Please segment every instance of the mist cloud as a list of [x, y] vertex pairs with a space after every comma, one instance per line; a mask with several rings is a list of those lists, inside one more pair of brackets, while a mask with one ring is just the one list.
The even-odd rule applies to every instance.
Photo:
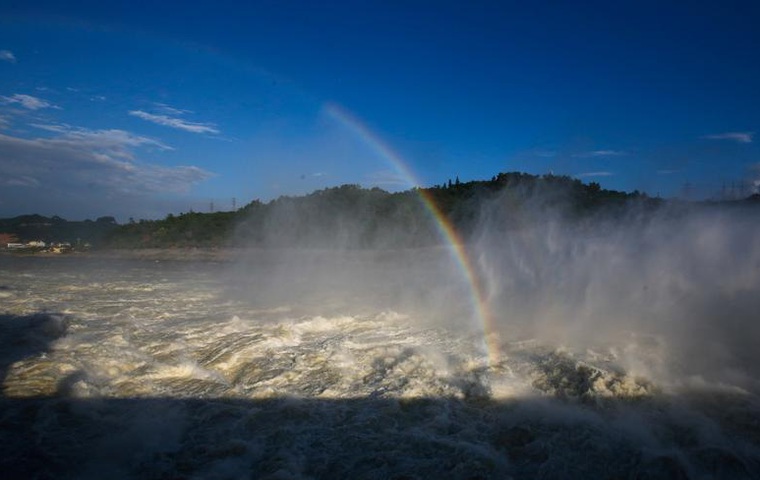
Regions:
[[760, 227], [752, 219], [753, 211], [738, 207], [734, 210], [706, 207], [665, 207], [658, 211], [646, 211], [633, 204], [626, 209], [580, 221], [559, 213], [528, 207], [522, 212], [522, 223], [515, 224], [501, 208], [503, 197], [484, 208], [484, 220], [479, 226], [473, 250], [495, 323], [506, 338], [527, 338], [580, 351], [604, 348], [631, 372], [667, 384], [684, 384], [696, 378], [713, 385], [724, 383], [757, 390], [760, 386], [756, 381], [760, 359], [749, 338], [757, 338], [760, 332], [754, 313], [760, 309], [760, 299], [754, 293], [760, 281]]
[[[613, 197], [597, 207], [579, 210], [579, 192], [572, 182], [559, 182], [550, 177], [532, 182], [515, 182], [468, 200], [464, 211], [452, 213], [464, 239], [489, 317], [488, 325], [501, 339], [506, 352], [515, 342], [530, 341], [544, 349], [601, 356], [633, 377], [641, 376], [662, 387], [674, 389], [696, 384], [759, 391], [760, 358], [751, 340], [760, 336], [755, 312], [760, 311], [760, 298], [755, 294], [760, 281], [760, 226], [755, 220], [756, 210], [747, 205], [669, 204], [637, 196]], [[261, 301], [277, 301], [336, 298], [336, 306], [352, 312], [365, 308], [387, 308], [435, 325], [466, 330], [482, 336], [482, 324], [474, 316], [472, 291], [463, 272], [446, 247], [437, 248], [434, 221], [410, 196], [387, 197], [389, 203], [373, 202], [370, 190], [364, 197], [352, 186], [317, 192], [307, 199], [282, 198], [266, 207], [259, 204], [255, 223], [241, 224], [240, 240], [275, 249], [262, 254], [257, 250], [238, 281], [248, 296], [255, 291]], [[264, 284], [249, 285], [244, 278], [252, 264], [273, 266]], [[380, 211], [385, 221], [377, 222]]]

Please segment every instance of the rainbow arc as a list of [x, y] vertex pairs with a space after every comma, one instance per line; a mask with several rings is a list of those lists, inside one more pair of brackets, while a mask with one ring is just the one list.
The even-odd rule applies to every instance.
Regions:
[[[457, 265], [465, 279], [469, 287], [473, 311], [482, 329], [489, 365], [496, 365], [500, 360], [500, 349], [498, 336], [493, 321], [484, 290], [463, 240], [452, 224], [437, 205], [430, 193], [423, 189], [418, 189], [420, 198], [426, 209], [433, 218], [439, 234], [449, 247]], [[392, 166], [396, 173], [411, 187], [419, 187], [420, 183], [408, 165], [398, 153], [359, 119], [342, 107], [333, 103], [324, 105], [324, 110], [327, 115], [342, 125], [373, 152]]]

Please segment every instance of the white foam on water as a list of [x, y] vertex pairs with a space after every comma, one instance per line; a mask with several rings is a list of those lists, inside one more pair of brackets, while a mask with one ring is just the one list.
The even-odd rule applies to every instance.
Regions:
[[[499, 363], [491, 364], [481, 348], [481, 338], [469, 331], [421, 320], [393, 304], [371, 313], [367, 309], [335, 308], [335, 299], [325, 298], [325, 304], [262, 306], [225, 296], [226, 284], [201, 268], [188, 278], [186, 268], [176, 272], [157, 267], [133, 271], [128, 280], [92, 282], [82, 278], [73, 290], [59, 288], [66, 270], [22, 277], [4, 273], [0, 283], [31, 294], [8, 296], [0, 332], [11, 346], [3, 352], [3, 419], [8, 428], [0, 434], [0, 445], [17, 470], [38, 444], [59, 476], [90, 477], [111, 474], [127, 478], [184, 476], [196, 478], [395, 478], [405, 474], [438, 478], [577, 478], [630, 475], [750, 478], [760, 471], [760, 409], [755, 394], [726, 373], [718, 382], [711, 376], [669, 377], [672, 346], [666, 336], [622, 331], [615, 340], [581, 346], [550, 342], [543, 338], [501, 334]], [[95, 272], [102, 277], [120, 274], [120, 270]]]

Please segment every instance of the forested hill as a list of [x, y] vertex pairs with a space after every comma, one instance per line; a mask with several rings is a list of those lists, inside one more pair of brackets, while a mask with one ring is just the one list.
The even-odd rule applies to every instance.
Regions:
[[305, 196], [293, 197], [284, 196], [266, 203], [255, 201], [234, 212], [200, 213], [194, 212], [167, 216], [164, 220], [132, 222], [112, 230], [104, 245], [113, 248], [220, 247], [229, 246], [272, 247], [309, 247], [386, 248], [425, 246], [440, 243], [440, 237], [428, 206], [422, 201], [423, 197], [432, 202], [444, 217], [454, 225], [465, 240], [483, 219], [485, 211], [507, 223], [517, 224], [526, 222], [546, 211], [559, 212], [564, 215], [582, 217], [636, 203], [647, 208], [656, 208], [662, 201], [635, 192], [629, 193], [602, 189], [598, 183], [585, 184], [571, 177], [550, 175], [538, 176], [521, 173], [502, 173], [489, 180], [461, 182], [457, 179], [429, 188], [390, 193], [377, 188], [367, 189], [354, 185], [347, 185], [316, 191]]
[[[485, 222], [494, 222], [502, 228], [516, 228], [555, 215], [578, 219], [590, 218], [596, 215], [619, 215], [630, 211], [645, 212], [657, 209], [668, 202], [635, 192], [629, 193], [604, 189], [594, 182], [586, 184], [572, 177], [549, 175], [539, 176], [521, 173], [501, 173], [488, 180], [464, 182], [454, 179], [433, 187], [392, 193], [377, 188], [367, 189], [354, 185], [347, 185], [321, 190], [299, 197], [284, 196], [266, 203], [254, 201], [234, 212], [199, 213], [192, 212], [168, 216], [161, 220], [140, 220], [118, 225], [112, 217], [102, 217], [94, 221], [69, 222], [58, 217], [51, 218], [29, 215], [0, 221], [0, 232], [7, 241], [27, 241], [34, 240], [89, 243], [98, 248], [152, 248], [244, 246], [253, 247], [303, 247], [390, 248], [432, 245], [441, 241], [433, 216], [423, 197], [455, 228], [460, 236], [466, 240]], [[760, 204], [751, 198], [741, 204]]]
[[80, 246], [103, 243], [110, 232], [118, 227], [115, 218], [110, 216], [101, 217], [96, 220], [68, 221], [58, 216], [48, 217], [33, 214], [4, 219], [0, 219], [0, 249], [8, 243], [18, 242], [23, 243], [35, 241], [41, 241], [47, 243], [68, 243], [74, 246]]

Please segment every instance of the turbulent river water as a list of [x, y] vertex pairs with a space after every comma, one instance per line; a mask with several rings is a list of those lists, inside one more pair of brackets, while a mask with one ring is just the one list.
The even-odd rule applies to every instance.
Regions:
[[[628, 331], [625, 342], [592, 344], [579, 348], [541, 338], [501, 332], [497, 341], [499, 352], [489, 360], [483, 325], [471, 315], [467, 285], [459, 280], [440, 281], [443, 269], [426, 268], [424, 277], [396, 274], [395, 261], [407, 267], [412, 257], [428, 265], [446, 265], [435, 250], [400, 260], [398, 255], [367, 261], [358, 254], [329, 273], [320, 267], [332, 260], [290, 262], [300, 267], [284, 273], [266, 253], [242, 262], [132, 260], [100, 258], [0, 257], [0, 378], [2, 385], [0, 420], [0, 467], [2, 478], [355, 478], [359, 479], [644, 478], [760, 478], [760, 409], [756, 391], [724, 381], [667, 382], [664, 377], [631, 371], [631, 364], [652, 365], [661, 359], [663, 344], [657, 337]], [[446, 288], [406, 288], [431, 282]]]

